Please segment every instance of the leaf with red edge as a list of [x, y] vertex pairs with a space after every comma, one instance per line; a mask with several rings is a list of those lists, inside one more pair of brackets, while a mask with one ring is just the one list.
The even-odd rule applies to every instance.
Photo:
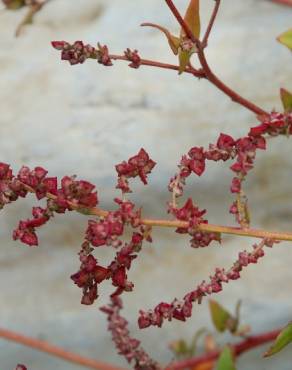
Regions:
[[291, 112], [292, 110], [292, 93], [283, 88], [280, 89], [280, 94], [283, 107], [285, 112]]
[[180, 43], [180, 39], [177, 37], [173, 35], [164, 27], [151, 23], [142, 23], [141, 26], [146, 26], [156, 28], [165, 34], [165, 35], [172, 50], [175, 56], [176, 54], [177, 56]]
[[275, 341], [268, 351], [264, 354], [264, 357], [268, 357], [273, 355], [279, 352], [280, 351], [290, 343], [292, 342], [292, 322], [290, 322], [280, 333], [277, 337]]
[[[199, 38], [200, 34], [200, 1], [198, 0], [191, 0], [188, 7], [184, 17], [184, 20], [196, 38]], [[186, 36], [185, 32], [182, 28], [181, 31], [181, 38], [183, 38]]]
[[290, 29], [278, 36], [277, 39], [278, 41], [287, 47], [291, 50], [292, 50], [292, 28], [290, 28]]

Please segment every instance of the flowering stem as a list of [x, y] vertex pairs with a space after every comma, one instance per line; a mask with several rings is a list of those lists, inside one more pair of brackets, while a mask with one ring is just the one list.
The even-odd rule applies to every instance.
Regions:
[[[204, 42], [202, 42], [194, 36], [192, 32], [182, 17], [172, 0], [165, 0], [168, 6], [179, 23], [191, 41], [196, 45], [197, 49], [198, 57], [202, 67], [205, 74], [206, 79], [214, 85], [221, 91], [226, 95], [230, 97], [232, 101], [236, 102], [249, 110], [253, 112], [257, 115], [268, 115], [268, 113], [248, 100], [244, 98], [238, 94], [222, 82], [213, 72], [209, 66], [206, 59], [204, 51]], [[215, 8], [216, 11], [211, 18], [209, 25], [211, 31], [212, 26], [212, 22], [214, 22], [216, 14], [219, 9]], [[219, 3], [217, 0], [217, 6], [219, 7]], [[214, 20], [212, 19], [214, 16]]]
[[[266, 230], [247, 228], [243, 229], [243, 228], [224, 226], [211, 224], [201, 224], [197, 226], [199, 231], [211, 232], [234, 235], [250, 237], [271, 239], [275, 240], [292, 241], [292, 233], [271, 232]], [[170, 227], [181, 228], [185, 228], [189, 226], [188, 222], [181, 221], [175, 220], [165, 220], [141, 219], [142, 224], [152, 226]]]
[[83, 366], [91, 369], [102, 370], [124, 370], [118, 367], [109, 365], [105, 363], [86, 358], [84, 357], [55, 346], [47, 342], [29, 337], [7, 330], [0, 328], [0, 337], [4, 338], [4, 339], [18, 343], [26, 346], [49, 354], [53, 356], [58, 357], [69, 362]]
[[[140, 65], [155, 67], [165, 69], [167, 69], [179, 71], [179, 67], [180, 66], [171, 64], [158, 62], [153, 60], [141, 59], [140, 61]], [[203, 78], [205, 77], [205, 73], [203, 71], [199, 71], [191, 67], [187, 67], [185, 72], [193, 75], [199, 78]], [[121, 55], [109, 54], [109, 58], [115, 60], [121, 60], [129, 62], [129, 60], [125, 55]]]
[[[281, 330], [282, 329], [277, 329], [272, 331], [253, 336], [249, 336], [241, 342], [237, 344], [230, 346], [232, 351], [236, 357], [238, 356], [247, 351], [248, 351], [273, 340], [277, 337]], [[206, 354], [189, 359], [175, 362], [167, 366], [165, 370], [175, 370], [193, 368], [199, 365], [204, 363], [208, 363], [216, 360], [220, 356], [221, 352], [220, 350], [216, 350]]]
[[[198, 225], [197, 229], [200, 231], [227, 234], [265, 239], [279, 240], [286, 241], [292, 241], [292, 233], [279, 232], [269, 231], [259, 229], [245, 228], [234, 227], [211, 224], [205, 224], [203, 223]], [[141, 224], [149, 226], [165, 227], [176, 228], [186, 228], [189, 226], [189, 222], [177, 220], [151, 219], [141, 218]], [[71, 208], [83, 214], [104, 217], [108, 215], [109, 211], [104, 210], [97, 207], [91, 208], [87, 208], [85, 212], [83, 207], [81, 207], [71, 202], [68, 202]], [[26, 184], [22, 183], [26, 190], [35, 194], [35, 190]], [[50, 199], [57, 199], [57, 196], [56, 196], [47, 192], [46, 196]]]

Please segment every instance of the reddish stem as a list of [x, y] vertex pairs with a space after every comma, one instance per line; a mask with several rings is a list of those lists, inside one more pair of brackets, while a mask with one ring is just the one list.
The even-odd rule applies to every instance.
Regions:
[[[230, 346], [235, 356], [238, 356], [247, 351], [248, 351], [273, 340], [277, 337], [282, 329], [277, 329], [272, 331], [248, 337], [241, 342], [237, 344]], [[220, 350], [216, 350], [206, 354], [189, 359], [175, 362], [167, 366], [165, 370], [177, 370], [181, 369], [185, 370], [191, 367], [197, 366], [201, 364], [210, 362], [216, 360], [220, 356], [221, 352]]]
[[[165, 0], [168, 6], [179, 23], [189, 38], [196, 46], [198, 50], [198, 54], [199, 60], [204, 71], [207, 79], [220, 90], [225, 94], [230, 97], [232, 101], [234, 101], [243, 106], [257, 115], [268, 115], [268, 113], [248, 100], [247, 100], [238, 94], [226, 85], [213, 73], [208, 64], [204, 52], [204, 46], [202, 42], [195, 37], [190, 29], [182, 17], [172, 0]], [[212, 22], [212, 16], [210, 22]]]
[[102, 370], [124, 370], [118, 367], [112, 366], [108, 364], [90, 359], [84, 357], [55, 346], [47, 342], [29, 337], [7, 330], [0, 328], [0, 337], [4, 338], [4, 339], [18, 343], [23, 345], [49, 354], [53, 356], [58, 357], [66, 361], [86, 367], [91, 369]]
[[292, 6], [292, 0], [270, 0], [273, 2], [284, 5], [291, 6]]
[[187, 24], [184, 20], [180, 13], [174, 4], [172, 0], [165, 0], [166, 3], [182, 28], [185, 32], [186, 36], [194, 42], [195, 44], [200, 43], [199, 39], [196, 38], [193, 34], [191, 30]]
[[215, 0], [215, 5], [208, 25], [203, 39], [202, 44], [204, 48], [206, 47], [208, 43], [208, 39], [213, 26], [220, 6], [221, 0]]
[[200, 62], [208, 80], [220, 90], [224, 93], [231, 98], [231, 100], [243, 106], [257, 115], [261, 116], [268, 115], [268, 113], [250, 101], [244, 98], [226, 85], [213, 73], [208, 64], [202, 47], [200, 46], [198, 51], [198, 55]]
[[[171, 64], [150, 60], [145, 59], [141, 59], [140, 61], [140, 65], [155, 67], [165, 69], [174, 70], [179, 71], [179, 66]], [[197, 70], [191, 67], [187, 67], [186, 71], [185, 72], [193, 75], [199, 78], [203, 78], [205, 77], [205, 73], [203, 71]], [[120, 60], [129, 62], [129, 59], [125, 56], [123, 55], [109, 54], [109, 58], [115, 60]]]

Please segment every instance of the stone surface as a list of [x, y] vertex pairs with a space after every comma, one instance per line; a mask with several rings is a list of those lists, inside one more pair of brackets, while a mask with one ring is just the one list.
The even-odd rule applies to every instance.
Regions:
[[[143, 146], [158, 163], [147, 189], [138, 184], [132, 197], [143, 206], [147, 215], [165, 216], [165, 205], [168, 195], [166, 188], [169, 177], [174, 174], [179, 157], [194, 145], [209, 145], [222, 131], [237, 137], [243, 135], [255, 121], [253, 115], [228, 99], [205, 81], [196, 81], [185, 75], [179, 77], [173, 72], [142, 68], [136, 71], [119, 62], [112, 68], [106, 69], [92, 61], [73, 67], [59, 61], [58, 53], [50, 47], [50, 40], [82, 40], [94, 44], [98, 41], [108, 44], [113, 53], [122, 52], [126, 47], [137, 48], [143, 57], [175, 62], [162, 35], [157, 31], [137, 27], [144, 21], [158, 22], [175, 32], [178, 28], [163, 2], [123, 0], [74, 0], [69, 6], [67, 0], [52, 1], [36, 18], [34, 25], [26, 28], [19, 39], [13, 37], [14, 28], [24, 13], [3, 12], [0, 16], [0, 132], [1, 138], [0, 159], [17, 169], [24, 164], [30, 166], [41, 165], [48, 169], [51, 175], [75, 174], [97, 184], [102, 207], [111, 208], [115, 182], [114, 165], [134, 154]], [[115, 352], [106, 329], [106, 322], [97, 307], [106, 302], [106, 294], [112, 288], [108, 286], [101, 291], [100, 303], [92, 307], [80, 306], [80, 292], [68, 278], [78, 267], [77, 253], [87, 221], [79, 215], [58, 216], [40, 232], [41, 248], [31, 249], [11, 241], [11, 232], [20, 218], [28, 218], [35, 200], [31, 197], [8, 207], [0, 217], [1, 240], [0, 257], [1, 326], [51, 341], [79, 353], [127, 367], [126, 363]], [[278, 91], [280, 86], [291, 90], [291, 54], [274, 40], [276, 36], [291, 26], [291, 10], [264, 0], [226, 1], [222, 6], [208, 50], [209, 63], [225, 82], [265, 109], [280, 109]], [[135, 291], [125, 298], [125, 311], [133, 330], [157, 360], [166, 363], [172, 357], [165, 343], [180, 337], [189, 338], [202, 325], [209, 326], [207, 300], [197, 308], [189, 324], [177, 323], [166, 324], [164, 328], [139, 332], [135, 324], [139, 308], [151, 308], [160, 300], [170, 301], [174, 296], [181, 297], [212, 272], [216, 266], [229, 267], [239, 251], [251, 245], [253, 240], [225, 237], [226, 243], [203, 250], [190, 250], [186, 238], [169, 231], [154, 230], [154, 244], [145, 248], [129, 276], [135, 283]], [[272, 329], [291, 320], [291, 243], [282, 243], [273, 250], [258, 265], [248, 268], [240, 281], [228, 284], [217, 299], [232, 309], [239, 298], [243, 299], [243, 321], [254, 325], [255, 332]], [[291, 223], [291, 142], [285, 138], [271, 140], [269, 151], [259, 155], [257, 165], [247, 184], [255, 227], [289, 230]], [[190, 181], [188, 191], [202, 208], [208, 208], [209, 222], [234, 224], [227, 211], [232, 198], [228, 191], [231, 175], [227, 165], [212, 164], [203, 178]], [[17, 362], [27, 363], [29, 370], [74, 369], [71, 365], [13, 344], [0, 340], [1, 368], [12, 370]], [[273, 369], [290, 370], [292, 359], [289, 350], [274, 359], [263, 361], [260, 356], [262, 350], [242, 356], [237, 369], [269, 370]], [[204, 1], [203, 6], [203, 19], [207, 19], [213, 1]], [[101, 260], [108, 260], [113, 252], [101, 249], [97, 254]], [[183, 9], [187, 1], [177, 1]]]

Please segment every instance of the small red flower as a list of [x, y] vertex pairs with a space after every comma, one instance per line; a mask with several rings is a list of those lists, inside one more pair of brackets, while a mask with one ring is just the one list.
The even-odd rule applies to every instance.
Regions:
[[221, 133], [217, 141], [217, 147], [220, 149], [227, 150], [227, 151], [233, 148], [235, 144], [235, 142], [233, 138], [231, 136]]
[[[119, 178], [133, 178], [139, 176], [142, 182], [146, 185], [147, 183], [147, 176], [152, 170], [156, 164], [149, 156], [147, 152], [142, 148], [137, 155], [134, 156], [129, 159], [128, 162], [124, 161], [121, 163], [115, 166], [116, 170], [118, 174]], [[118, 183], [117, 188], [122, 188], [121, 183]]]

